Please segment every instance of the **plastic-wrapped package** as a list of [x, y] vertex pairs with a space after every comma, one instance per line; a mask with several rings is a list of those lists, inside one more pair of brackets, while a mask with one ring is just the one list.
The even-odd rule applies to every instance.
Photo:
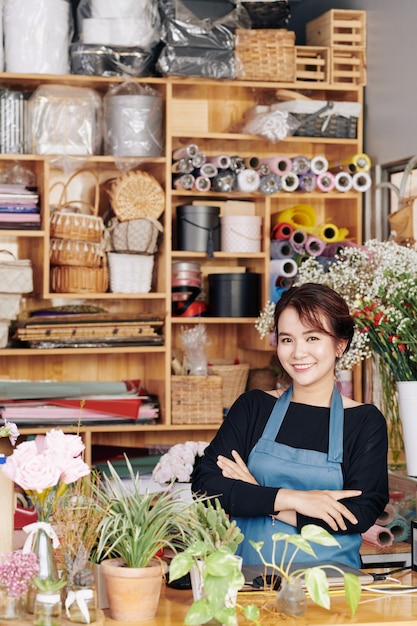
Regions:
[[162, 155], [164, 131], [163, 125], [164, 101], [160, 94], [148, 86], [130, 82], [127, 82], [110, 89], [103, 99], [104, 119], [104, 153], [109, 155], [120, 156], [154, 157]]
[[80, 41], [85, 44], [95, 44], [107, 46], [139, 47], [144, 50], [152, 49], [159, 41], [161, 36], [161, 21], [158, 8], [158, 3], [153, 0], [107, 0], [81, 0], [77, 9], [77, 23]]
[[234, 29], [239, 28], [250, 28], [250, 21], [247, 13], [240, 5], [228, 0], [163, 0], [163, 10], [164, 14], [162, 36], [165, 46], [160, 53], [156, 66], [158, 71], [164, 74], [171, 74], [208, 77], [213, 78], [235, 78], [235, 65], [233, 52], [234, 46]]
[[70, 3], [66, 0], [4, 0], [4, 17], [3, 22], [4, 34], [5, 72], [16, 73], [41, 74], [67, 74], [69, 70], [69, 58], [68, 49], [73, 33], [73, 25], [71, 14]]
[[61, 85], [40, 85], [29, 99], [29, 107], [31, 142], [31, 151], [36, 154], [77, 155], [88, 155], [100, 153], [102, 137], [102, 100], [100, 95], [95, 91], [89, 88], [83, 88]]
[[29, 94], [28, 92], [2, 87], [0, 89], [0, 117], [1, 121], [0, 134], [0, 153], [5, 154], [9, 153], [14, 154], [23, 154], [28, 152], [27, 138], [28, 134], [27, 115], [27, 109]]
[[72, 44], [70, 48], [71, 70], [72, 74], [111, 76], [125, 76], [140, 77], [153, 75], [155, 66], [156, 54], [154, 48], [148, 51], [140, 48], [130, 47], [113, 47], [98, 45], [90, 45], [77, 42]]

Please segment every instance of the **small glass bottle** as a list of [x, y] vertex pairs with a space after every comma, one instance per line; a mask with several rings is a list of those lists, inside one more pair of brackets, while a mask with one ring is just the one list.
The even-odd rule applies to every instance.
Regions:
[[0, 585], [0, 620], [16, 620], [23, 619], [25, 611], [24, 600], [24, 596], [11, 596], [8, 592], [6, 585]]
[[47, 591], [38, 591], [35, 598], [34, 611], [34, 626], [60, 626], [61, 622], [62, 604], [60, 591], [55, 590]]
[[97, 600], [94, 576], [92, 572], [89, 568], [85, 567], [74, 574], [74, 581], [71, 587], [69, 588], [65, 602], [65, 608], [67, 616], [71, 622], [82, 623], [91, 623], [96, 621], [97, 605]]

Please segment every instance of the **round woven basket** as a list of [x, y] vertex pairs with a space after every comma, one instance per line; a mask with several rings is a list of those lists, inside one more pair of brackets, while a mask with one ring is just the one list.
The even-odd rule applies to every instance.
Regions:
[[102, 267], [96, 268], [73, 266], [53, 266], [51, 269], [51, 287], [53, 292], [60, 293], [103, 293], [107, 291], [109, 281], [107, 265], [105, 262]]
[[107, 192], [109, 196], [112, 209], [117, 217], [121, 222], [145, 217], [151, 217], [157, 220], [162, 214], [165, 207], [165, 194], [163, 189], [157, 180], [151, 175], [144, 171], [130, 171], [115, 180], [110, 186]]
[[51, 239], [50, 244], [50, 263], [53, 265], [68, 265], [90, 267], [100, 267], [104, 253], [104, 251], [101, 244], [87, 241], [81, 241], [69, 239]]

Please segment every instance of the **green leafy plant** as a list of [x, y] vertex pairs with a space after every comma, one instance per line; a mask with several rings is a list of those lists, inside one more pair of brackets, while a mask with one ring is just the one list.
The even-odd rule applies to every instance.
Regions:
[[[262, 553], [264, 542], [254, 542], [250, 540], [250, 544], [256, 551], [265, 567], [275, 572], [287, 581], [299, 579], [304, 577], [306, 587], [312, 600], [317, 604], [327, 609], [330, 609], [330, 599], [328, 579], [325, 569], [333, 569], [343, 575], [345, 596], [353, 617], [357, 609], [361, 595], [361, 586], [357, 575], [345, 572], [337, 566], [330, 564], [314, 566], [308, 568], [291, 571], [295, 556], [300, 550], [311, 556], [317, 557], [310, 543], [314, 543], [324, 546], [340, 546], [335, 537], [322, 528], [313, 524], [303, 526], [300, 534], [275, 533], [272, 537], [273, 543], [271, 561], [267, 562]], [[279, 566], [275, 561], [276, 545], [280, 541], [284, 541], [285, 545]], [[295, 548], [288, 559], [288, 549], [290, 545]]]
[[110, 462], [108, 462], [109, 475], [104, 476], [102, 488], [95, 489], [102, 512], [102, 519], [98, 527], [99, 539], [95, 557], [97, 562], [110, 557], [121, 557], [126, 567], [137, 568], [146, 567], [161, 549], [169, 547], [176, 553], [179, 545], [183, 545], [192, 541], [191, 532], [193, 514], [192, 510], [193, 504], [180, 499], [173, 499], [170, 486], [158, 494], [140, 490], [140, 475], [135, 473], [129, 459], [125, 456], [130, 481], [124, 481]]
[[45, 578], [34, 577], [32, 582], [39, 591], [45, 592], [49, 592], [58, 591], [65, 587], [67, 583], [67, 581], [64, 577], [57, 580], [54, 580], [49, 578]]
[[221, 545], [226, 545], [234, 555], [238, 546], [243, 541], [244, 536], [235, 521], [231, 521], [222, 507], [219, 500], [215, 497], [214, 502], [210, 501], [196, 501], [194, 509], [196, 516], [196, 520], [193, 526], [193, 534], [195, 538], [206, 542], [207, 549], [211, 551], [218, 549]]

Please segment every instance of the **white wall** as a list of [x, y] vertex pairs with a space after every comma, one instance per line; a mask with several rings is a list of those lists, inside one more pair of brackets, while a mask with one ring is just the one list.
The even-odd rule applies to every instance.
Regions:
[[365, 92], [365, 128], [364, 147], [374, 163], [384, 164], [417, 154], [417, 0], [316, 0], [304, 0], [291, 3], [292, 17], [288, 27], [296, 31], [298, 43], [305, 44], [305, 23], [332, 8], [365, 10], [367, 14], [367, 86]]

